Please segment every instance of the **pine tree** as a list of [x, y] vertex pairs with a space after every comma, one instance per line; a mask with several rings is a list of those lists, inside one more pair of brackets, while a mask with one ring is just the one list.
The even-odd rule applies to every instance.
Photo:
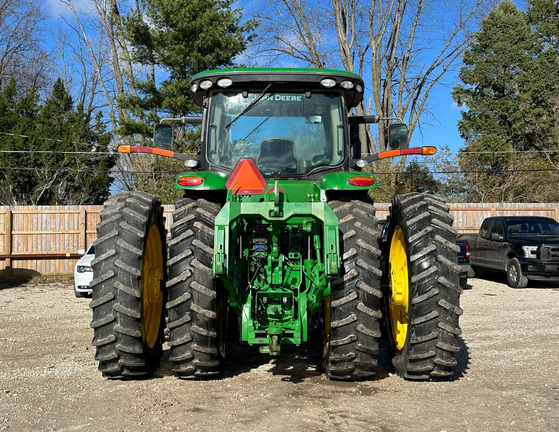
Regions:
[[44, 104], [40, 107], [36, 93], [32, 90], [18, 101], [16, 97], [15, 82], [11, 83], [0, 96], [0, 141], [1, 149], [7, 151], [0, 154], [3, 169], [0, 174], [1, 196], [3, 204], [38, 205], [73, 204], [100, 204], [108, 197], [111, 180], [109, 173], [114, 164], [114, 156], [102, 154], [108, 151], [110, 135], [105, 131], [99, 116], [92, 125], [90, 116], [84, 112], [81, 106], [74, 108], [72, 99], [64, 87], [62, 82], [59, 78], [54, 84], [52, 92]]
[[[153, 126], [162, 117], [178, 117], [200, 112], [189, 96], [190, 78], [201, 71], [234, 66], [234, 57], [244, 52], [257, 22], [251, 20], [241, 23], [241, 9], [232, 9], [233, 0], [142, 0], [143, 10], [128, 16], [125, 22], [126, 33], [135, 61], [144, 67], [145, 75], [132, 78], [139, 93], [137, 97], [129, 95], [119, 100], [121, 106], [133, 114], [133, 118], [127, 121], [121, 119], [119, 132], [124, 135], [132, 135], [143, 145], [151, 145]], [[178, 192], [174, 188], [174, 174], [160, 175], [164, 172], [181, 172], [185, 167], [173, 160], [156, 159], [143, 155], [129, 157], [128, 162], [131, 170], [145, 172], [133, 176], [134, 188], [161, 195], [165, 202], [174, 202]], [[196, 155], [200, 135], [195, 130], [179, 127], [175, 144], [175, 150]]]
[[542, 36], [545, 42], [553, 46], [556, 51], [559, 52], [559, 3], [555, 0], [528, 0], [529, 8], [527, 10], [529, 21], [536, 26], [537, 30]]
[[[510, 182], [510, 177], [517, 168], [521, 151], [545, 151], [556, 145], [557, 125], [554, 109], [558, 86], [556, 78], [559, 72], [558, 54], [545, 46], [540, 35], [531, 27], [526, 14], [521, 11], [510, 0], [505, 0], [487, 15], [470, 46], [465, 52], [459, 77], [465, 85], [457, 85], [453, 91], [453, 97], [459, 105], [468, 107], [458, 124], [459, 132], [466, 142], [466, 148], [460, 159], [461, 168], [469, 178], [471, 186], [470, 200], [498, 201], [503, 199], [513, 201], [521, 199], [515, 191], [515, 182]], [[517, 175], [516, 184], [521, 179]], [[474, 151], [478, 154], [467, 154]]]

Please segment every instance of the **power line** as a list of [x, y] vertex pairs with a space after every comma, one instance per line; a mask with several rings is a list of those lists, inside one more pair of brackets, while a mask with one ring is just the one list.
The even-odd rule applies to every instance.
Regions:
[[[70, 167], [51, 168], [37, 167], [4, 167], [0, 166], [0, 170], [23, 171], [40, 171], [55, 172], [59, 171], [68, 172], [70, 171], [74, 173], [87, 173], [93, 171], [97, 173], [114, 173], [114, 170], [98, 170], [93, 167], [89, 169], [85, 169], [81, 168], [75, 170]], [[167, 174], [178, 175], [181, 171], [123, 171], [123, 173], [128, 174]]]
[[91, 152], [68, 151], [62, 151], [40, 150], [0, 150], [0, 153], [24, 153], [28, 154], [33, 153], [33, 154], [37, 153], [42, 154], [64, 154], [87, 155], [116, 155], [120, 153], [115, 152], [95, 152], [89, 151]]

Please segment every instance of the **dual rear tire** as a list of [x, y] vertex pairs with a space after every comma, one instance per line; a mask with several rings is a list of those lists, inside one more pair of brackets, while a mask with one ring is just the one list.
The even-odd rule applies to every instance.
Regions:
[[125, 192], [112, 197], [105, 203], [97, 229], [96, 256], [92, 263], [94, 274], [91, 307], [94, 311], [91, 326], [94, 331], [93, 344], [96, 348], [96, 360], [104, 376], [112, 378], [146, 378], [152, 376], [159, 364], [164, 339], [165, 315], [167, 311], [170, 351], [173, 372], [180, 377], [210, 377], [218, 374], [224, 357], [227, 316], [227, 298], [210, 271], [213, 254], [213, 225], [221, 205], [202, 197], [184, 198], [178, 202], [171, 228], [172, 238], [169, 245], [170, 257], [168, 264], [169, 274], [167, 278], [167, 248], [162, 206], [158, 198], [142, 192]]
[[162, 206], [158, 198], [143, 192], [127, 192], [114, 195], [106, 203], [100, 215], [100, 222], [97, 227], [96, 257], [92, 262], [94, 277], [92, 283], [92, 299], [90, 306], [93, 311], [91, 326], [94, 332], [92, 344], [96, 349], [95, 357], [104, 376], [112, 378], [143, 378], [151, 376], [159, 365], [164, 337], [165, 319], [164, 307], [166, 298], [164, 282], [166, 278], [166, 241]]
[[462, 291], [459, 280], [461, 269], [457, 263], [456, 232], [453, 228], [448, 206], [440, 198], [430, 195], [412, 193], [394, 197], [390, 211], [390, 221], [384, 243], [384, 268], [381, 272], [379, 241], [374, 206], [367, 201], [332, 201], [331, 205], [339, 220], [340, 228], [342, 263], [342, 276], [332, 283], [331, 296], [325, 307], [325, 353], [323, 362], [327, 376], [332, 379], [357, 380], [374, 376], [382, 337], [381, 324], [385, 323], [392, 364], [397, 374], [409, 380], [445, 380], [452, 379], [457, 361], [455, 357], [460, 350], [458, 338], [461, 333], [458, 320], [463, 311], [459, 305]]

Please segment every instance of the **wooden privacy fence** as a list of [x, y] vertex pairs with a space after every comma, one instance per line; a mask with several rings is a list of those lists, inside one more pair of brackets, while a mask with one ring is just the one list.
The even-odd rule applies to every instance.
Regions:
[[[81, 206], [29, 207], [25, 206], [7, 207], [0, 206], [0, 277], [9, 276], [41, 274], [68, 274], [73, 272], [74, 265], [79, 257], [78, 250], [88, 248], [96, 237], [96, 228], [102, 206]], [[559, 203], [543, 204], [515, 204], [508, 203], [498, 204], [450, 204], [450, 212], [454, 217], [454, 225], [458, 232], [476, 232], [485, 217], [498, 215], [528, 215], [549, 216], [559, 221]], [[389, 203], [376, 203], [377, 217], [384, 220], [389, 215]], [[171, 212], [175, 206], [165, 206], [166, 224], [168, 229], [171, 222]]]

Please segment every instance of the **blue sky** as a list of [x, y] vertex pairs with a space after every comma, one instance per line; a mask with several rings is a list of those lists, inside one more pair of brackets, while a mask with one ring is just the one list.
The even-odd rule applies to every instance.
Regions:
[[[416, 130], [412, 138], [411, 146], [420, 146], [427, 145], [439, 147], [446, 145], [454, 152], [463, 147], [464, 143], [458, 132], [457, 123], [461, 118], [460, 109], [453, 100], [450, 93], [453, 88], [445, 86], [439, 86], [434, 88], [430, 95], [431, 115], [424, 115], [421, 130]], [[457, 77], [454, 82], [458, 83]], [[449, 78], [448, 82], [453, 82]]]

